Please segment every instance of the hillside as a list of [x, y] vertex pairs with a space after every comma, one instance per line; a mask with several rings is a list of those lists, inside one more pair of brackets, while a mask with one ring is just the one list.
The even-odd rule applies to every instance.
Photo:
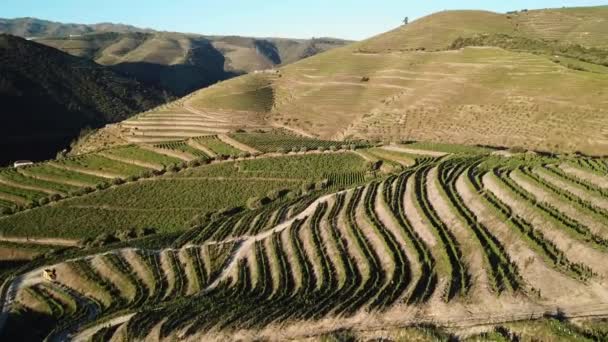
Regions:
[[283, 67], [275, 74], [249, 75], [223, 82], [189, 96], [190, 108], [200, 112], [249, 113], [263, 115], [268, 125], [289, 127], [294, 130], [327, 138], [357, 137], [390, 141], [421, 140], [499, 146], [518, 146], [537, 150], [605, 154], [608, 149], [608, 114], [605, 109], [608, 99], [608, 47], [608, 7], [525, 11], [504, 14], [476, 11], [447, 11], [434, 14], [368, 40], [329, 51]]
[[4, 19], [0, 17], [0, 32], [3, 33], [29, 38], [38, 37], [59, 36], [80, 35], [98, 32], [119, 32], [123, 33], [130, 32], [146, 32], [152, 30], [134, 27], [129, 25], [108, 23], [102, 23], [90, 25], [80, 24], [63, 23], [27, 17], [27, 18]]
[[265, 39], [232, 36], [210, 37], [188, 34], [156, 32], [154, 33], [96, 33], [75, 37], [52, 37], [35, 39], [39, 43], [51, 46], [71, 54], [92, 59], [101, 64], [111, 66], [121, 72], [134, 76], [137, 80], [158, 85], [177, 95], [184, 95], [190, 92], [238, 75], [258, 70], [268, 69], [291, 63], [327, 50], [344, 45], [346, 41], [325, 38], [310, 40], [280, 39], [269, 38]]
[[[604, 260], [608, 247], [608, 160], [576, 156], [548, 156], [446, 144], [416, 143], [370, 147], [356, 142], [341, 148], [332, 143], [283, 133], [237, 133], [171, 143], [125, 146], [19, 169], [0, 171], [2, 203], [14, 203], [0, 220], [0, 247], [31, 259], [22, 266], [7, 266], [0, 279], [8, 279], [1, 293], [0, 335], [3, 339], [50, 340], [242, 340], [286, 339], [320, 341], [380, 336], [422, 341], [560, 340], [563, 336], [600, 342], [607, 334], [608, 290], [603, 280], [608, 274]], [[54, 272], [54, 280], [44, 280], [44, 269]]]
[[257, 38], [230, 36], [207, 36], [192, 34], [161, 32], [126, 25], [105, 23], [91, 25], [58, 23], [32, 18], [19, 18], [17, 19], [0, 19], [0, 33], [6, 33], [34, 39], [36, 42], [50, 46], [76, 56], [88, 58], [102, 65], [111, 66], [117, 71], [132, 77], [141, 82], [165, 89], [175, 95], [182, 96], [199, 89], [229, 78], [258, 70], [268, 69], [295, 62], [302, 59], [350, 43], [344, 40], [329, 38], [303, 39]]
[[97, 128], [109, 123], [124, 120], [134, 113], [143, 111], [167, 100], [161, 91], [143, 85], [86, 59], [75, 57], [49, 47], [9, 35], [0, 35], [0, 101], [3, 105], [2, 116], [3, 123], [0, 128], [1, 164], [18, 159], [31, 159], [36, 160], [54, 157], [57, 152], [68, 146], [70, 141], [76, 138], [84, 127]]

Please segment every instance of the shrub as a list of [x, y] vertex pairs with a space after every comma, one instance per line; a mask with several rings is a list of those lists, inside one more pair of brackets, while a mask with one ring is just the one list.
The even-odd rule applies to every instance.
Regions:
[[49, 203], [49, 199], [47, 197], [43, 197], [39, 199], [38, 200], [38, 204], [41, 206], [45, 205]]
[[307, 152], [308, 151], [307, 147], [303, 146], [305, 147], [301, 147], [300, 150], [300, 152]]
[[178, 165], [174, 164], [170, 164], [167, 168], [167, 171], [170, 172], [176, 172], [180, 171], [180, 169]]
[[285, 154], [286, 153], [286, 149], [282, 147], [280, 147], [277, 149], [277, 153]]
[[143, 228], [138, 228], [136, 231], [136, 236], [139, 237], [143, 237], [151, 235], [156, 234], [156, 229], [151, 227], [141, 227]]
[[288, 190], [282, 189], [276, 189], [269, 192], [268, 191], [267, 197], [272, 201], [274, 201], [284, 196], [288, 193]]
[[139, 177], [135, 175], [131, 175], [133, 176], [129, 176], [126, 180], [128, 182], [134, 182], [139, 180]]
[[154, 172], [152, 171], [145, 171], [140, 174], [140, 178], [151, 178], [154, 174]]
[[298, 152], [298, 148], [294, 146], [293, 148], [292, 146], [291, 152], [295, 152], [294, 153]]
[[333, 145], [329, 147], [330, 151], [334, 152], [337, 151], [338, 147], [337, 149], [337, 146]]
[[315, 184], [311, 183], [303, 183], [301, 189], [304, 194], [315, 189]]
[[266, 197], [252, 197], [248, 199], [247, 203], [247, 207], [252, 210], [259, 209], [265, 205], [266, 204], [270, 202], [270, 199]]
[[238, 154], [239, 158], [246, 158], [250, 156], [251, 154], [248, 152], [242, 152]]
[[83, 193], [86, 194], [91, 193], [95, 191], [95, 189], [91, 187], [84, 187], [82, 190]]
[[49, 200], [53, 202], [54, 202], [58, 201], [62, 199], [61, 195], [57, 194], [53, 194], [49, 196]]
[[197, 167], [201, 165], [201, 161], [197, 159], [193, 160], [192, 160], [188, 162], [187, 166], [190, 167]]
[[324, 146], [320, 146], [316, 149], [320, 152], [322, 152], [326, 151], [326, 148]]
[[107, 189], [109, 186], [110, 185], [106, 182], [101, 182], [103, 183], [99, 183], [96, 185], [96, 189], [101, 190]]
[[116, 232], [116, 237], [121, 241], [127, 241], [129, 240], [137, 237], [137, 233], [136, 233], [135, 229], [131, 228], [132, 229], [128, 229], [120, 231], [117, 234]]
[[106, 233], [102, 233], [93, 240], [89, 245], [93, 247], [99, 247], [107, 245], [119, 241], [113, 234]]
[[367, 76], [365, 76], [361, 78], [361, 82], [369, 82], [370, 80], [371, 79]]
[[6, 207], [2, 207], [1, 209], [0, 207], [0, 215], [9, 215], [13, 213], [13, 210], [10, 208]]
[[330, 183], [328, 178], [323, 180], [319, 181], [315, 184], [315, 189], [318, 190], [322, 190], [328, 187]]
[[112, 180], [112, 184], [115, 185], [120, 185], [126, 183], [124, 182], [126, 181], [121, 178], [116, 178]]

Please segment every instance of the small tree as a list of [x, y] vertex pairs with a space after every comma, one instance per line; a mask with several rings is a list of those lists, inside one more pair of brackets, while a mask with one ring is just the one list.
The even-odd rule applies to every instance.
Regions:
[[303, 152], [304, 153], [308, 151], [308, 148], [304, 146], [300, 148], [300, 152]]
[[403, 20], [403, 24], [406, 25], [410, 24], [409, 23], [409, 17], [406, 16]]

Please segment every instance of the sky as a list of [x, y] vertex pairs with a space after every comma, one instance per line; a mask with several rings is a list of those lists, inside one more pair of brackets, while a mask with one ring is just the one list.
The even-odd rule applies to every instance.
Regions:
[[211, 35], [236, 35], [260, 37], [284, 37], [295, 38], [332, 37], [356, 40], [364, 39], [392, 29], [400, 25], [405, 16], [412, 20], [439, 11], [453, 9], [479, 9], [501, 12], [524, 9], [606, 5], [608, 1], [580, 0], [512, 0], [508, 1], [486, 0], [431, 0], [419, 1], [395, 0], [190, 0], [0, 0], [0, 18], [33, 17], [54, 21], [89, 24], [104, 22], [121, 23], [164, 31], [184, 32]]

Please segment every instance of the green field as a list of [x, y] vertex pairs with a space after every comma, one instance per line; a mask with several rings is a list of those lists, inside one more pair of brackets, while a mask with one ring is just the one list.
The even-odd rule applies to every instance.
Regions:
[[184, 141], [173, 141], [175, 142], [170, 142], [158, 144], [154, 145], [155, 147], [165, 149], [174, 150], [179, 152], [183, 152], [191, 155], [197, 157], [204, 158], [208, 156], [202, 151], [190, 146]]
[[58, 161], [58, 164], [64, 165], [68, 167], [72, 167], [83, 168], [92, 171], [99, 171], [122, 176], [138, 175], [148, 170], [147, 168], [115, 161], [93, 154], [89, 154], [70, 158], [63, 159]]
[[130, 146], [110, 149], [104, 152], [108, 154], [122, 158], [132, 159], [147, 162], [160, 164], [164, 166], [181, 162], [181, 160], [179, 159], [157, 153], [140, 148], [134, 145]]
[[195, 138], [194, 140], [208, 148], [215, 153], [219, 155], [232, 156], [236, 156], [243, 152], [242, 151], [230, 145], [223, 142], [216, 137], [218, 136], [212, 136], [210, 137], [203, 137]]
[[328, 149], [332, 148], [340, 149], [343, 145], [350, 149], [350, 145], [360, 146], [361, 142], [345, 142], [313, 139], [302, 137], [287, 133], [235, 133], [230, 136], [236, 140], [263, 152], [289, 152], [293, 151], [298, 152], [302, 150], [315, 150], [319, 148]]

